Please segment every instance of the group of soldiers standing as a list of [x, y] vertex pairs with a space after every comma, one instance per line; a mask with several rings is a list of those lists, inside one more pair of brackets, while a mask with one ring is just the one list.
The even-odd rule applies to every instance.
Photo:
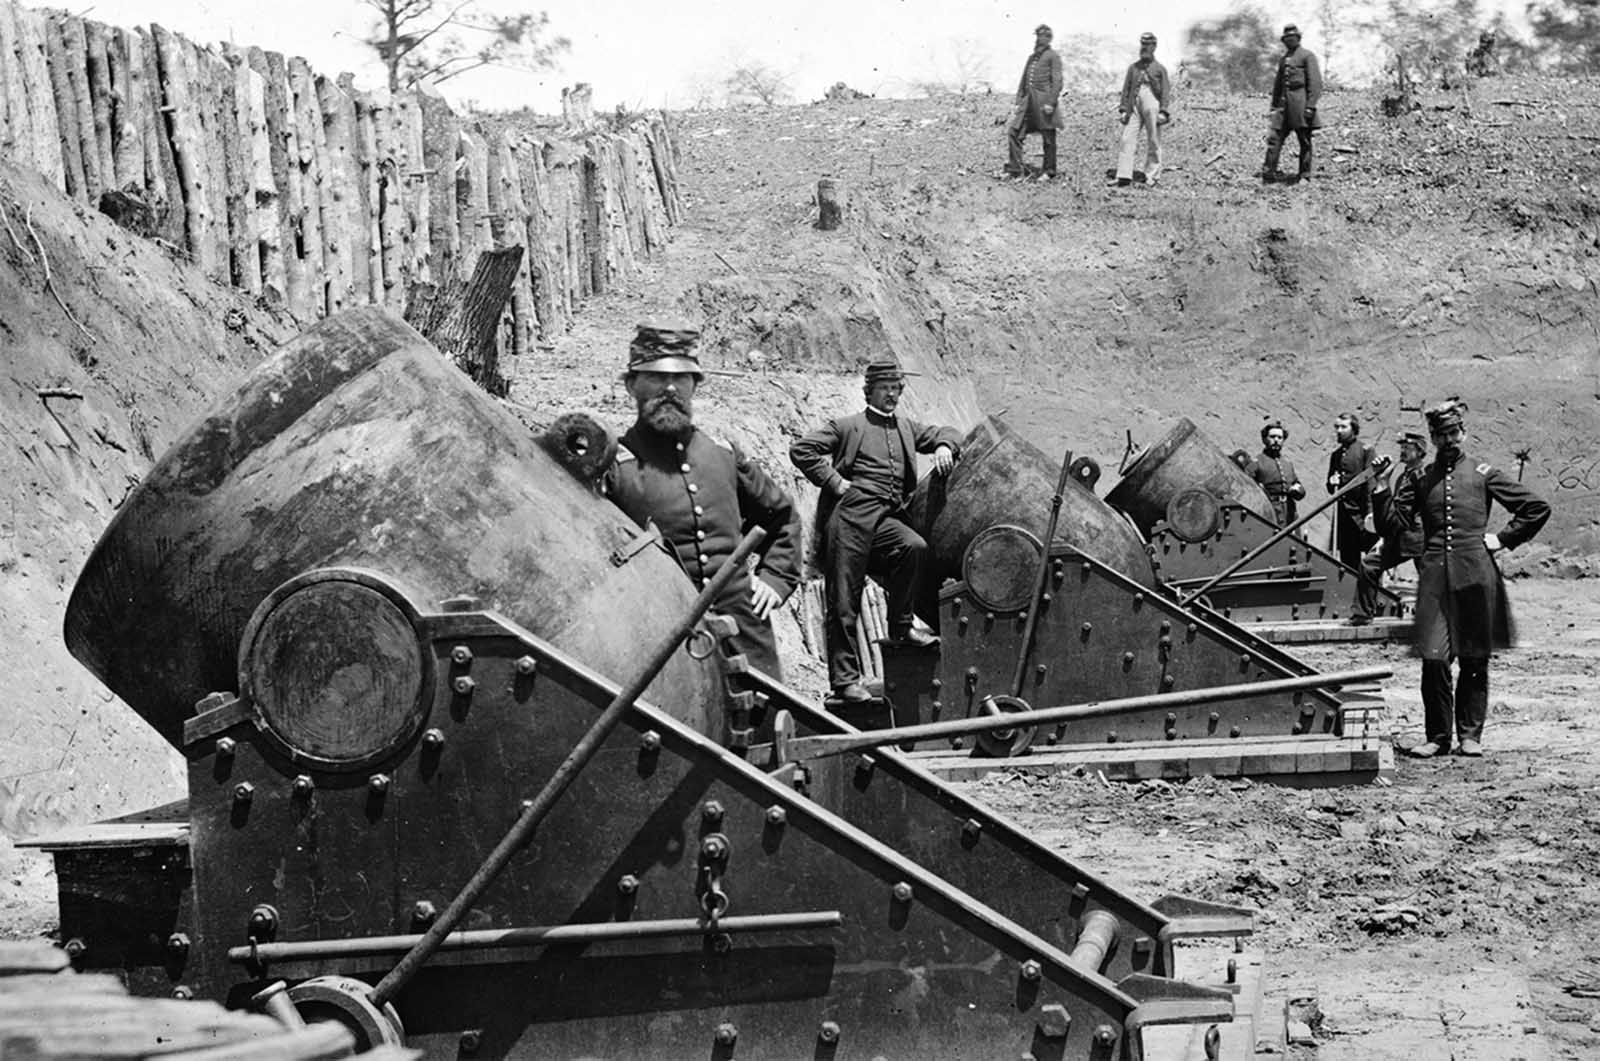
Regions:
[[[1531, 539], [1550, 517], [1550, 507], [1521, 482], [1489, 464], [1464, 455], [1466, 405], [1455, 398], [1425, 409], [1427, 435], [1410, 430], [1399, 435], [1401, 467], [1395, 486], [1390, 487], [1391, 462], [1360, 440], [1360, 421], [1354, 413], [1339, 414], [1334, 423], [1336, 445], [1328, 459], [1326, 490], [1340, 495], [1334, 517], [1334, 550], [1342, 564], [1359, 572], [1357, 609], [1349, 622], [1367, 624], [1377, 609], [1377, 590], [1384, 572], [1412, 560], [1418, 577], [1414, 630], [1416, 651], [1422, 658], [1422, 691], [1426, 730], [1424, 742], [1408, 750], [1415, 757], [1430, 758], [1456, 748], [1460, 755], [1480, 756], [1488, 702], [1488, 659], [1495, 647], [1509, 644], [1509, 614], [1495, 555]], [[1262, 452], [1245, 469], [1267, 494], [1280, 526], [1297, 522], [1297, 502], [1307, 494], [1291, 462], [1281, 454], [1288, 431], [1273, 419], [1261, 428]], [[1499, 503], [1511, 519], [1499, 532], [1489, 531], [1490, 503]], [[1451, 665], [1459, 658], [1459, 673], [1452, 688]], [[1438, 452], [1428, 461], [1429, 439]]]
[[[1127, 68], [1117, 110], [1122, 128], [1117, 164], [1109, 180], [1118, 187], [1130, 186], [1141, 171], [1145, 185], [1156, 184], [1162, 169], [1162, 129], [1171, 121], [1172, 78], [1155, 56], [1158, 38], [1148, 31], [1140, 36], [1138, 58]], [[1313, 160], [1312, 133], [1321, 126], [1317, 110], [1324, 86], [1317, 57], [1302, 46], [1299, 28], [1289, 23], [1280, 37], [1285, 50], [1279, 60], [1272, 88], [1266, 154], [1260, 176], [1265, 183], [1280, 181], [1279, 164], [1283, 144], [1292, 132], [1299, 145], [1297, 173], [1287, 180], [1294, 182], [1310, 176]], [[1052, 46], [1052, 28], [1042, 24], [1035, 29], [1035, 47], [1025, 61], [1007, 131], [1009, 147], [1005, 175], [1018, 178], [1027, 172], [1023, 159], [1026, 135], [1037, 132], [1042, 137], [1042, 164], [1038, 175], [1049, 181], [1058, 175], [1057, 131], [1065, 126], [1059, 100], [1064, 87], [1062, 57]], [[1145, 142], [1143, 171], [1134, 170], [1141, 137]]]
[[[1516, 479], [1464, 453], [1466, 405], [1453, 399], [1425, 409], [1427, 431], [1400, 435], [1403, 468], [1391, 490], [1391, 462], [1362, 441], [1357, 415], [1342, 413], [1334, 422], [1336, 446], [1329, 456], [1325, 489], [1340, 494], [1335, 519], [1335, 550], [1343, 563], [1362, 574], [1357, 622], [1370, 621], [1382, 572], [1411, 559], [1418, 569], [1415, 630], [1428, 738], [1410, 753], [1427, 758], [1455, 748], [1463, 755], [1479, 756], [1488, 695], [1488, 657], [1509, 636], [1502, 586], [1494, 556], [1532, 538], [1550, 517], [1550, 507]], [[738, 623], [733, 647], [759, 669], [781, 675], [770, 617], [801, 582], [800, 514], [789, 494], [734, 445], [696, 427], [692, 402], [703, 378], [695, 328], [640, 325], [623, 379], [638, 412], [602, 482], [606, 494], [640, 526], [655, 525], [687, 575], [701, 588], [717, 574], [748, 527], [759, 526], [768, 532], [753, 569], [739, 572], [715, 606]], [[938, 643], [935, 635], [916, 625], [912, 609], [928, 546], [909, 521], [909, 504], [917, 479], [917, 453], [931, 455], [935, 475], [948, 474], [960, 456], [961, 436], [952, 428], [914, 422], [898, 414], [906, 376], [892, 360], [866, 367], [862, 411], [832, 419], [792, 443], [789, 456], [796, 469], [822, 492], [818, 507], [829, 676], [835, 700], [848, 703], [870, 700], [855, 634], [862, 592], [869, 573], [885, 587], [890, 639], [923, 648]], [[1283, 449], [1289, 433], [1274, 419], [1261, 429], [1262, 452], [1246, 469], [1267, 493], [1280, 525], [1294, 523], [1305, 488]], [[1487, 525], [1492, 502], [1507, 510], [1511, 520], [1496, 533]], [[1459, 658], [1460, 668], [1452, 686], [1451, 666]], [[1427, 459], [1430, 438], [1437, 455]]]

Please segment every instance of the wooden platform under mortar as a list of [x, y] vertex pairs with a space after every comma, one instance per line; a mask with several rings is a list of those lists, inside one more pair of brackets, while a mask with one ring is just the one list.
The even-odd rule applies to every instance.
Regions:
[[1410, 644], [1413, 638], [1413, 620], [1408, 616], [1404, 618], [1378, 618], [1366, 624], [1353, 625], [1343, 620], [1304, 620], [1283, 622], [1243, 623], [1246, 629], [1270, 642], [1278, 644], [1298, 644], [1355, 642], [1393, 644]]
[[1346, 689], [1347, 705], [1341, 710], [1342, 736], [1317, 734], [1293, 737], [1251, 737], [1164, 741], [1130, 741], [1090, 745], [1051, 745], [1039, 743], [1022, 755], [1009, 758], [974, 758], [968, 751], [945, 748], [913, 750], [910, 759], [939, 778], [952, 781], [972, 781], [998, 770], [1045, 774], [1076, 770], [1103, 774], [1108, 780], [1183, 780], [1195, 776], [1246, 777], [1267, 782], [1304, 787], [1363, 784], [1393, 778], [1396, 757], [1384, 722], [1384, 701], [1375, 687], [1358, 690]]
[[[1212, 1056], [1222, 1059], [1253, 1059], [1259, 1056], [1282, 1058], [1285, 1052], [1285, 1025], [1281, 1008], [1267, 1004], [1264, 995], [1264, 957], [1257, 949], [1237, 946], [1241, 941], [1197, 941], [1178, 945], [1175, 974], [1188, 982], [1205, 986], [1228, 988], [1235, 994], [1235, 1015], [1232, 1022], [1213, 1025], [1176, 1025], [1146, 1028], [1144, 1032], [1144, 1056], [1147, 1061], [1204, 1061]], [[1216, 1028], [1216, 1053], [1208, 1055], [1205, 1042], [1211, 1027]]]

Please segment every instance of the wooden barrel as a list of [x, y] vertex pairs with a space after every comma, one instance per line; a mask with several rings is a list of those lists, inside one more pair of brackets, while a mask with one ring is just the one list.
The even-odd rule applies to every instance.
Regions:
[[1187, 418], [1181, 418], [1175, 426], [1134, 460], [1118, 483], [1106, 494], [1106, 500], [1133, 520], [1143, 534], [1149, 536], [1156, 523], [1167, 518], [1169, 504], [1184, 491], [1201, 487], [1219, 500], [1236, 502], [1272, 523], [1275, 519], [1270, 502], [1261, 487], [1249, 477], [1229, 455]]
[[[655, 644], [696, 597], [694, 587], [662, 549], [638, 549], [619, 567], [610, 557], [640, 533], [626, 516], [569, 474], [509, 411], [477, 388], [408, 325], [376, 308], [361, 308], [323, 320], [255, 369], [234, 394], [182, 436], [126, 501], [92, 553], [68, 603], [64, 635], [73, 654], [177, 747], [196, 701], [214, 691], [238, 691], [240, 639], [258, 604], [288, 579], [325, 567], [361, 568], [403, 587], [420, 610], [436, 611], [447, 598], [466, 597], [513, 620], [619, 682], [636, 672], [643, 647]], [[720, 679], [710, 664], [696, 663], [679, 653], [646, 695], [704, 733], [721, 720]]]
[[[946, 480], [928, 476], [919, 485], [912, 503], [912, 519], [929, 543], [933, 580], [962, 577], [962, 559], [969, 545], [984, 531], [1001, 523], [1020, 527], [1043, 538], [1060, 472], [1060, 460], [1051, 458], [996, 417], [989, 417], [974, 427], [963, 442], [960, 461]], [[1096, 495], [1083, 477], [1076, 475], [1069, 480], [1054, 536], [1055, 541], [1072, 546], [1145, 585], [1155, 585], [1152, 565], [1143, 540], [1126, 519]]]

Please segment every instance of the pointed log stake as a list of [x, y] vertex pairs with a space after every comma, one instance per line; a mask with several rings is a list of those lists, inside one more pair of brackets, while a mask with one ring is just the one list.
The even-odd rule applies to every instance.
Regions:
[[425, 933], [372, 990], [368, 1000], [379, 1009], [392, 1001], [447, 939], [465, 915], [516, 855], [532, 838], [545, 817], [631, 709], [642, 694], [683, 643], [767, 535], [757, 526], [744, 535], [734, 552], [696, 598], [689, 609], [650, 654], [640, 672], [621, 689], [553, 773], [537, 796], [526, 803], [522, 814], [458, 894]]
[[982, 714], [960, 719], [861, 732], [790, 738], [787, 745], [791, 761], [827, 757], [888, 745], [1130, 713], [1136, 711], [1187, 706], [1379, 680], [1393, 675], [1392, 667], [1375, 667], [1305, 676], [1116, 699], [1012, 713]]

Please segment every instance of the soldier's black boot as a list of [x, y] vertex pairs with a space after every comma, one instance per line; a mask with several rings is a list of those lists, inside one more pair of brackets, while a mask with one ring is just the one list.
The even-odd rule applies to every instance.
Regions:
[[1057, 145], [1056, 130], [1044, 130], [1042, 135], [1043, 145], [1043, 172], [1047, 179], [1053, 179], [1057, 173]]
[[1459, 661], [1459, 669], [1455, 691], [1455, 720], [1459, 740], [1458, 749], [1461, 755], [1472, 756], [1481, 755], [1481, 740], [1488, 709], [1488, 657], [1462, 657]]
[[1281, 133], [1274, 133], [1270, 134], [1263, 166], [1260, 175], [1263, 183], [1272, 183], [1278, 180], [1278, 170], [1282, 145], [1282, 138]]

